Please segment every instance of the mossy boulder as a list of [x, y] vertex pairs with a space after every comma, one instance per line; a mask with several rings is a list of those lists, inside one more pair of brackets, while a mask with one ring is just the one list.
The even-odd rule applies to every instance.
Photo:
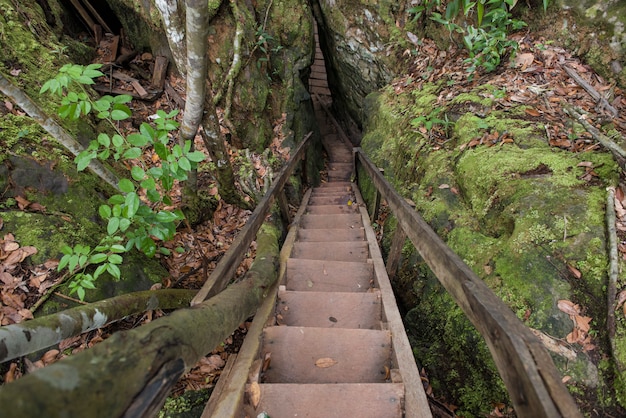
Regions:
[[[435, 107], [441, 84], [425, 83], [419, 88], [408, 88], [400, 92], [389, 87], [367, 97], [368, 118], [361, 146], [403, 195], [415, 202], [416, 208], [447, 243], [528, 326], [558, 339], [564, 339], [573, 329], [572, 319], [557, 308], [557, 301], [564, 299], [578, 302], [593, 319], [591, 327], [596, 336], [603, 333], [607, 264], [605, 226], [606, 187], [617, 183], [619, 170], [609, 153], [600, 151], [576, 153], [549, 147], [543, 128], [525, 117], [523, 106], [502, 112], [491, 108], [498, 99], [486, 100], [484, 92], [494, 87], [481, 86]], [[427, 368], [433, 387], [460, 405], [466, 415], [487, 413], [493, 402], [503, 402], [506, 393], [483, 341], [416, 254], [407, 245], [404, 252], [407, 270], [400, 273], [400, 281], [412, 295], [403, 299], [410, 302], [406, 322], [417, 360]], [[607, 388], [597, 362], [577, 345], [575, 361], [553, 356], [561, 372], [573, 378], [570, 382], [587, 391], [600, 393]], [[412, 122], [419, 115], [435, 115], [441, 128], [446, 130], [450, 139], [442, 146]], [[512, 140], [494, 145], [467, 146], [470, 141], [487, 132], [506, 132]], [[585, 177], [587, 167], [594, 167], [595, 177]], [[394, 228], [395, 221], [385, 226], [385, 236]], [[602, 338], [594, 341], [601, 346]], [[581, 272], [579, 278], [572, 271]]]

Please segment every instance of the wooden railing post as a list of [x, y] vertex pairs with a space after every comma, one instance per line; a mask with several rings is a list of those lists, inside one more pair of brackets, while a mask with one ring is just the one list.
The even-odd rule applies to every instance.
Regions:
[[394, 189], [362, 151], [358, 148], [357, 153], [360, 164], [388, 204], [391, 211], [398, 220], [398, 226], [406, 235], [434, 274], [486, 341], [500, 375], [506, 386], [518, 416], [537, 418], [566, 417], [583, 417], [572, 397], [563, 383], [560, 375], [546, 349], [532, 332], [517, 318], [513, 312], [443, 241], [414, 209]]
[[386, 265], [387, 274], [391, 280], [395, 279], [396, 274], [399, 266], [403, 247], [406, 240], [407, 236], [402, 227], [398, 224], [394, 233], [387, 260]]

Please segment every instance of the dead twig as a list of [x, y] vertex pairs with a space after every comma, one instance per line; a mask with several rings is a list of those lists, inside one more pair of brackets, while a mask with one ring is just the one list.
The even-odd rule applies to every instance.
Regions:
[[626, 151], [589, 122], [583, 114], [567, 103], [563, 102], [563, 110], [575, 120], [584, 126], [584, 127], [593, 137], [596, 140], [613, 154], [620, 166], [624, 169], [626, 160]]
[[605, 97], [601, 95], [598, 91], [585, 80], [572, 68], [565, 65], [563, 67], [570, 77], [594, 98], [599, 105], [601, 109], [608, 111], [612, 117], [616, 118], [619, 114], [618, 110], [609, 103]]

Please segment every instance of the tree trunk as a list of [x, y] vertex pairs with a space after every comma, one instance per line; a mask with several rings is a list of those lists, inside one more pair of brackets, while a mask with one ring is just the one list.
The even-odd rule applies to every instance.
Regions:
[[154, 291], [145, 291], [128, 294], [69, 309], [58, 313], [37, 318], [32, 320], [6, 326], [0, 328], [0, 362], [4, 362], [56, 344], [65, 339], [93, 330], [122, 319], [127, 316], [150, 310], [161, 309], [176, 309], [188, 306], [196, 292], [195, 290], [169, 289]]
[[[84, 150], [81, 144], [65, 131], [65, 129], [49, 116], [29, 97], [19, 88], [14, 85], [0, 73], [0, 91], [11, 99], [19, 106], [44, 129], [64, 147], [76, 156]], [[94, 173], [116, 190], [118, 190], [118, 178], [111, 171], [106, 168], [97, 160], [92, 160], [88, 166]]]
[[182, 18], [184, 12], [183, 7], [179, 4], [179, 0], [155, 0], [155, 4], [161, 15], [173, 60], [180, 74], [185, 77], [187, 69], [186, 65], [187, 61], [187, 53], [185, 24]]
[[0, 389], [0, 405], [14, 416], [25, 417], [94, 417], [145, 416], [155, 413], [164, 401], [171, 387], [186, 368], [190, 369], [202, 357], [219, 345], [242, 322], [254, 313], [277, 277], [277, 265], [279, 257], [278, 232], [275, 227], [265, 223], [257, 235], [258, 246], [256, 259], [242, 282], [232, 285], [218, 295], [192, 308], [178, 310], [168, 316], [131, 331], [120, 332], [92, 348], [28, 375]]

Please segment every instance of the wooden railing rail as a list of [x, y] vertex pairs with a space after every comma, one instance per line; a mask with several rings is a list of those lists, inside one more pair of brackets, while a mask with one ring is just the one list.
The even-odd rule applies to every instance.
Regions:
[[306, 174], [306, 152], [311, 143], [311, 139], [313, 132], [309, 132], [293, 152], [289, 161], [281, 170], [274, 180], [270, 188], [256, 207], [243, 229], [238, 234], [236, 238], [210, 275], [203, 286], [191, 302], [192, 306], [199, 304], [222, 291], [233, 277], [237, 268], [242, 261], [257, 233], [269, 212], [273, 203], [277, 198], [283, 219], [288, 225], [289, 221], [287, 202], [284, 193], [284, 186], [299, 162], [304, 159], [303, 170]]
[[453, 252], [423, 219], [395, 190], [359, 147], [354, 149], [357, 174], [366, 173], [397, 219], [399, 226], [444, 287], [451, 295], [486, 341], [501, 376], [507, 388], [517, 414], [521, 417], [582, 417], [573, 399], [562, 382], [561, 377], [547, 351], [536, 337], [469, 267]]

